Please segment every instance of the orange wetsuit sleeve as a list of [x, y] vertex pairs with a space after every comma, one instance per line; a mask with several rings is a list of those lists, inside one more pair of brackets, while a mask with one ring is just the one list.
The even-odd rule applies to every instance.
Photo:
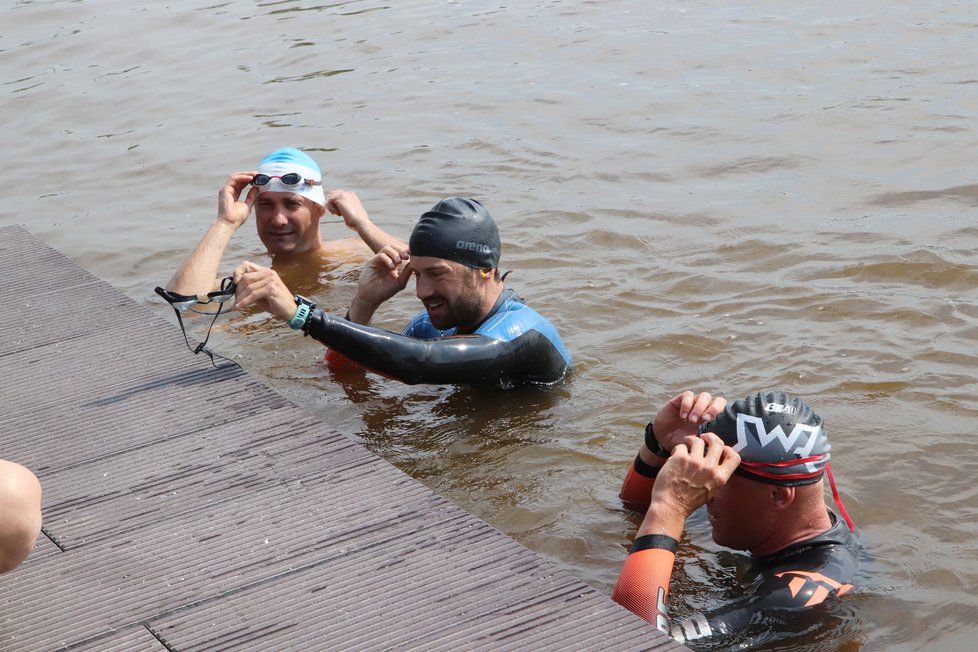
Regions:
[[334, 371], [344, 371], [357, 368], [359, 365], [354, 361], [335, 350], [331, 349], [328, 349], [324, 357], [324, 361], [328, 367]]
[[644, 511], [649, 505], [655, 477], [660, 467], [653, 466], [642, 461], [641, 457], [636, 456], [625, 477], [619, 495], [622, 501], [630, 507]]
[[668, 590], [678, 542], [671, 537], [664, 535], [646, 535], [636, 539], [621, 571], [612, 596], [615, 601], [668, 634], [667, 603]]

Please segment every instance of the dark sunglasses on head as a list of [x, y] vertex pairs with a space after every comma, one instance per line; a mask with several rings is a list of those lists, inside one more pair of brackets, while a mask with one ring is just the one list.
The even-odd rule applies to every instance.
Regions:
[[251, 184], [259, 188], [270, 183], [272, 179], [279, 179], [283, 185], [290, 186], [297, 186], [304, 183], [310, 186], [314, 186], [319, 183], [312, 179], [307, 179], [298, 173], [293, 172], [278, 176], [273, 176], [265, 174], [257, 174], [252, 180]]
[[[186, 343], [189, 349], [196, 355], [202, 351], [208, 355], [215, 367], [214, 358], [215, 354], [205, 348], [213, 326], [224, 307], [224, 303], [234, 299], [236, 287], [233, 278], [229, 276], [222, 280], [220, 289], [207, 293], [206, 299], [202, 300], [196, 295], [184, 295], [172, 292], [160, 287], [155, 287], [155, 292], [168, 302], [175, 312]], [[203, 314], [213, 314], [213, 318], [209, 326], [204, 340], [196, 347], [191, 346], [185, 330], [181, 313], [189, 310]], [[218, 310], [213, 313], [194, 310], [194, 305], [204, 305], [218, 302]]]

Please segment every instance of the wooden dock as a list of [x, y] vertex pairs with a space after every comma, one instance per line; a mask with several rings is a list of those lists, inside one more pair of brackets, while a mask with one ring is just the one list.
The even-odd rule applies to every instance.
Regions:
[[238, 650], [686, 650], [601, 594], [438, 495], [232, 365], [215, 369], [206, 357], [189, 353], [177, 328], [16, 226], [0, 228], [0, 396], [0, 457], [29, 466], [42, 481], [44, 528], [32, 556], [18, 569], [0, 578], [0, 651], [35, 652], [66, 649], [104, 652]]

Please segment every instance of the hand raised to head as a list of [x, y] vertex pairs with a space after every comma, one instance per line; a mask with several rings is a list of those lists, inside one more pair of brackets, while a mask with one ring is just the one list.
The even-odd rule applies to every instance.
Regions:
[[404, 289], [412, 273], [410, 266], [410, 257], [408, 251], [399, 251], [391, 246], [385, 246], [366, 263], [361, 273], [357, 290], [357, 299], [369, 305], [377, 306]]
[[694, 511], [705, 504], [717, 490], [725, 485], [740, 462], [740, 456], [712, 432], [697, 436], [687, 436], [683, 442], [674, 448], [672, 454], [659, 471], [652, 491], [650, 505], [643, 528], [659, 529], [668, 526], [664, 531], [675, 537], [676, 527], [681, 532], [683, 522]]
[[218, 219], [236, 229], [247, 220], [255, 204], [259, 189], [253, 186], [242, 201], [241, 194], [258, 172], [252, 171], [248, 172], [238, 172], [230, 175], [218, 195]]
[[337, 189], [328, 192], [326, 208], [332, 214], [342, 217], [346, 226], [356, 231], [365, 222], [369, 222], [369, 217], [359, 197], [352, 191]]
[[668, 452], [683, 443], [686, 437], [697, 434], [698, 426], [712, 420], [726, 408], [727, 400], [720, 396], [714, 397], [706, 391], [696, 394], [690, 390], [676, 396], [660, 408], [653, 421], [653, 428], [656, 439]]

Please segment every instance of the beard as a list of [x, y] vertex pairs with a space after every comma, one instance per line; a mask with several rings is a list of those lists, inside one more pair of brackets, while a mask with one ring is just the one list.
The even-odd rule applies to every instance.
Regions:
[[[459, 293], [454, 299], [450, 300], [440, 294], [430, 297], [425, 303], [431, 323], [439, 330], [443, 330], [454, 327], [465, 329], [475, 326], [483, 315], [483, 300], [473, 276], [468, 274], [463, 277], [463, 282]], [[428, 304], [441, 302], [444, 306], [435, 314], [428, 308]]]

